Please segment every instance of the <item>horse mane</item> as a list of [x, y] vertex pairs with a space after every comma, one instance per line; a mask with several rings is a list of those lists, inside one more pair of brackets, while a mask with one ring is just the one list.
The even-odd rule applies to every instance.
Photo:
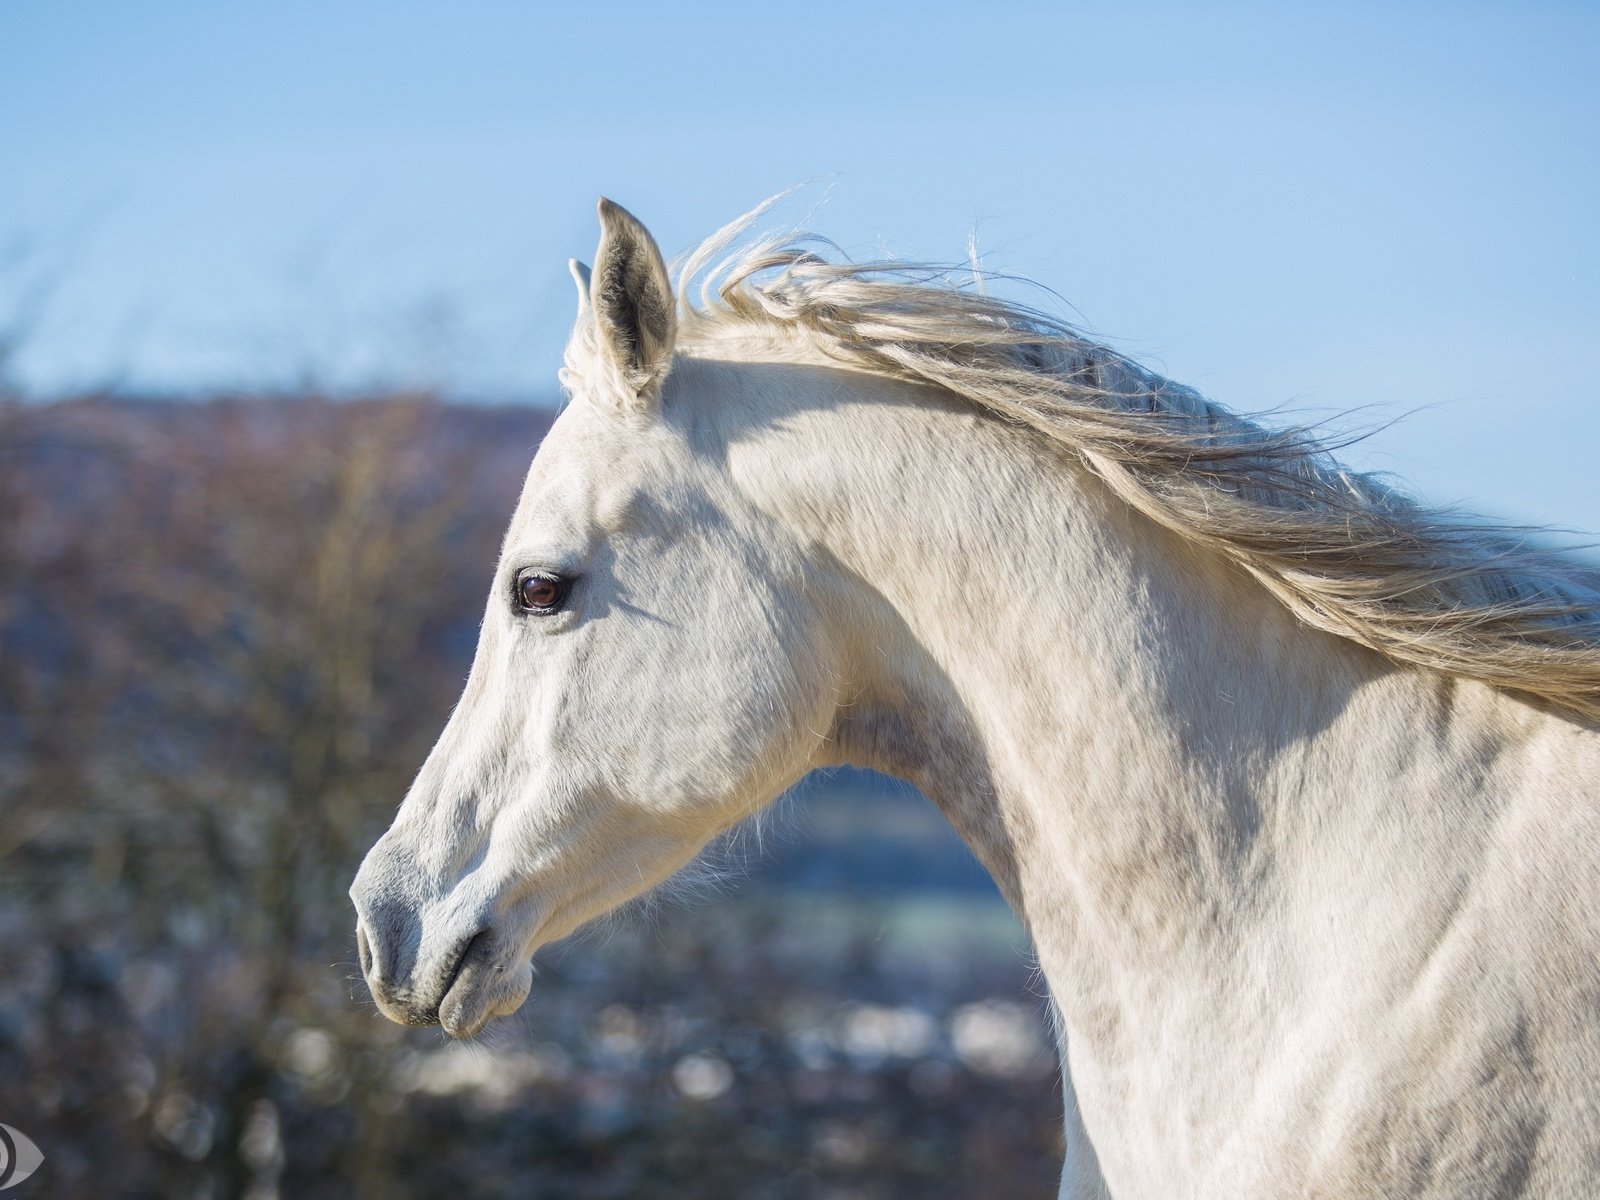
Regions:
[[765, 205], [719, 231], [679, 263], [680, 341], [687, 347], [752, 335], [801, 340], [826, 359], [883, 377], [937, 386], [1009, 421], [1034, 429], [1066, 447], [1121, 499], [1154, 522], [1242, 567], [1307, 624], [1366, 646], [1388, 658], [1537, 697], [1588, 722], [1600, 721], [1600, 572], [1558, 552], [1528, 543], [1533, 530], [1488, 524], [1418, 503], [1372, 476], [1346, 470], [1335, 461], [1329, 444], [1304, 427], [1266, 428], [1152, 372], [1042, 311], [986, 295], [976, 271], [889, 262], [851, 262], [821, 239], [794, 234], [742, 242]]

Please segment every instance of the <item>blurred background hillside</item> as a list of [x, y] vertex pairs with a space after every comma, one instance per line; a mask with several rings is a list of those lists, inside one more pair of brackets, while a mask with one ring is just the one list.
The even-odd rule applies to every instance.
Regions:
[[628, 914], [544, 960], [531, 1007], [482, 1048], [447, 1046], [436, 1031], [403, 1030], [377, 1018], [356, 971], [347, 888], [357, 861], [384, 826], [460, 690], [503, 522], [550, 414], [533, 407], [474, 408], [405, 395], [342, 399], [300, 395], [185, 401], [74, 400], [0, 407], [0, 955], [0, 1109], [47, 1153], [36, 1194], [187, 1196], [752, 1196], [977, 1194], [995, 1176], [1049, 1191], [1060, 1108], [1027, 946], [983, 874], [928, 804], [869, 775], [842, 773], [811, 782], [783, 818], [715, 850], [707, 868], [722, 878], [687, 910]]
[[0, 1119], [32, 1137], [47, 1161], [14, 1195], [59, 1197], [973, 1197], [1054, 1195], [1061, 1102], [1028, 947], [990, 885], [930, 805], [889, 781], [850, 771], [808, 781], [771, 821], [718, 848], [693, 902], [631, 912], [541, 957], [532, 1001], [478, 1048], [378, 1019], [358, 978], [346, 886], [442, 725], [465, 676], [502, 527], [557, 401], [553, 380], [573, 307], [564, 259], [593, 253], [595, 195], [609, 193], [649, 222], [670, 254], [780, 188], [812, 180], [776, 219], [809, 223], [854, 255], [964, 260], [1035, 280], [1066, 300], [997, 280], [1235, 407], [1321, 413], [1368, 405], [1357, 424], [1412, 414], [1348, 452], [1357, 467], [1395, 471], [1430, 499], [1595, 534], [1600, 342], [1600, 10], [1591, 5], [1002, 4], [682, 6], [373, 3], [82, 2], [0, 8]]

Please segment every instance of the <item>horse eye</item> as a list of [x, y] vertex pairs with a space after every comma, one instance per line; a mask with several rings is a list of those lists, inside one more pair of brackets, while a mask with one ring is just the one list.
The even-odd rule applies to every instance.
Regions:
[[546, 574], [529, 572], [519, 576], [516, 587], [516, 602], [522, 611], [542, 615], [550, 615], [558, 611], [570, 588], [570, 581]]

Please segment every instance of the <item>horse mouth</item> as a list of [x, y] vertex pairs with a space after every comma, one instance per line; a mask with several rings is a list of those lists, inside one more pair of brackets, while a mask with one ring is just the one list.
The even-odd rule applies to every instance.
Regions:
[[466, 1039], [475, 1036], [494, 1018], [514, 1011], [524, 1002], [531, 987], [531, 962], [521, 963], [521, 970], [500, 960], [502, 948], [491, 930], [485, 929], [475, 934], [465, 942], [446, 980], [434, 1019], [452, 1039]]
[[440, 1009], [461, 977], [475, 946], [478, 946], [486, 937], [488, 930], [479, 930], [463, 943], [447, 976], [440, 994]]

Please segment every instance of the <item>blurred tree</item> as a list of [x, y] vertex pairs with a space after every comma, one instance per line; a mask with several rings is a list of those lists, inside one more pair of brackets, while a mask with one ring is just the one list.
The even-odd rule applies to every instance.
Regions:
[[[270, 1096], [290, 1035], [326, 1017], [329, 956], [352, 958], [345, 888], [356, 860], [384, 824], [444, 717], [462, 670], [460, 626], [475, 619], [504, 513], [526, 459], [486, 475], [480, 447], [450, 439], [448, 410], [422, 397], [377, 402], [229, 402], [140, 413], [98, 401], [4, 412], [7, 457], [0, 540], [0, 690], [8, 713], [0, 833], [5, 891], [62, 923], [44, 934], [67, 970], [81, 954], [111, 970], [139, 959], [131, 998], [126, 977], [104, 979], [104, 1006], [144, 1006], [183, 1036], [136, 1039], [144, 1132], [161, 1151], [160, 1188], [177, 1193], [202, 1174], [230, 1195], [243, 1194], [255, 1168], [243, 1149], [250, 1118]], [[58, 1104], [62, 1121], [106, 1122], [126, 1100], [106, 1083], [107, 1060], [86, 1060], [87, 1074]], [[362, 1135], [339, 1145], [344, 1178], [357, 1178], [356, 1160], [372, 1161], [384, 1122], [355, 1113]], [[348, 1077], [342, 1086], [360, 1098], [380, 1091]], [[65, 1014], [36, 1008], [30, 1016], [49, 1027]], [[523, 415], [526, 444], [537, 438], [539, 417]], [[68, 1033], [43, 1027], [27, 1033], [52, 1042]]]
[[[1051, 1193], [1060, 1118], [1048, 1045], [1033, 1011], [1015, 1005], [1030, 972], [1014, 921], [970, 890], [941, 908], [917, 897], [771, 894], [680, 913], [659, 932], [617, 922], [604, 943], [544, 955], [526, 1033], [492, 1054], [377, 1019], [357, 974], [347, 885], [363, 852], [383, 827], [461, 690], [503, 525], [548, 415], [531, 409], [471, 409], [403, 395], [343, 402], [303, 396], [144, 403], [93, 397], [41, 406], [0, 399], [0, 1119], [25, 1130], [47, 1155], [34, 1191], [60, 1197], [429, 1198], [450, 1193], [591, 1200], [625, 1197], [913, 1197]], [[905, 797], [885, 824], [904, 843], [912, 813], [949, 841], [938, 815]], [[886, 860], [844, 826], [833, 832], [880, 885]], [[854, 818], [872, 805], [870, 781], [857, 778], [836, 808]]]

